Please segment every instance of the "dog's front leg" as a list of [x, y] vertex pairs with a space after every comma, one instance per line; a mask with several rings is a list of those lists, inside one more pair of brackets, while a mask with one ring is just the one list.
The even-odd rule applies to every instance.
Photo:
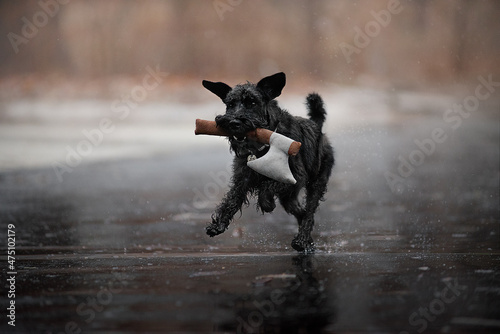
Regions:
[[[235, 175], [232, 186], [221, 202], [217, 207], [214, 214], [212, 216], [212, 222], [206, 228], [206, 232], [209, 236], [213, 237], [224, 232], [228, 227], [231, 221], [238, 210], [241, 210], [242, 205], [248, 201], [247, 195], [249, 190], [249, 186], [250, 180], [249, 175], [238, 177]], [[249, 169], [248, 174], [252, 173]]]

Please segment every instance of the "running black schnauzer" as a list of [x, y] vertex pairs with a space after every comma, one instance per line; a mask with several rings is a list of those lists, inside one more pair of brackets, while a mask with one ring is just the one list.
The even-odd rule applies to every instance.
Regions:
[[[323, 101], [317, 93], [308, 94], [306, 101], [309, 119], [293, 116], [279, 107], [274, 99], [279, 96], [286, 82], [285, 73], [278, 73], [261, 79], [256, 85], [249, 82], [232, 87], [222, 82], [202, 81], [203, 86], [223, 100], [226, 106], [226, 113], [215, 118], [216, 124], [231, 135], [229, 139], [231, 149], [235, 154], [231, 187], [212, 216], [212, 223], [207, 226], [206, 231], [209, 236], [213, 237], [225, 231], [236, 213], [242, 209], [242, 204], [249, 204], [248, 195], [254, 195], [258, 197], [257, 205], [263, 213], [272, 212], [276, 206], [275, 201], [276, 196], [287, 213], [293, 214], [298, 222], [298, 232], [291, 244], [294, 249], [300, 252], [314, 252], [314, 244], [311, 235], [314, 223], [314, 214], [327, 189], [328, 182], [334, 162], [333, 150], [327, 138], [322, 132], [322, 126], [326, 116]], [[247, 166], [247, 160], [250, 155], [254, 155], [258, 158], [268, 152], [268, 146], [246, 139], [245, 134], [257, 128], [270, 129], [303, 144], [297, 156], [289, 156], [290, 169], [297, 184], [286, 184], [273, 180], [254, 171]], [[306, 199], [304, 204], [298, 199], [301, 188], [306, 188]]]

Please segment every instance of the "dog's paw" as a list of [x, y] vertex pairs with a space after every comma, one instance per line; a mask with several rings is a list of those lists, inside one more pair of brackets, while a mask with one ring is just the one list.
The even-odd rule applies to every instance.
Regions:
[[221, 234], [227, 229], [227, 225], [220, 224], [214, 221], [212, 221], [212, 223], [207, 226], [206, 229], [206, 233], [211, 237]]
[[258, 203], [258, 207], [261, 209], [262, 213], [268, 213], [273, 212], [276, 206], [275, 200], [273, 195], [272, 193], [270, 194], [259, 194]]
[[311, 237], [307, 238], [303, 237], [304, 236], [297, 235], [292, 241], [291, 245], [296, 251], [305, 253], [307, 254], [314, 253], [315, 249], [315, 246], [312, 238]]

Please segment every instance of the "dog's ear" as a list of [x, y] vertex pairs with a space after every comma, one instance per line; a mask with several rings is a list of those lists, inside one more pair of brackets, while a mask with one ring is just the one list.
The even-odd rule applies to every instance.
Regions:
[[259, 81], [257, 85], [257, 88], [261, 89], [267, 96], [271, 100], [279, 96], [282, 90], [286, 83], [286, 76], [282, 71], [273, 75], [264, 78]]
[[225, 99], [227, 95], [232, 89], [230, 86], [224, 83], [220, 82], [213, 82], [205, 80], [203, 80], [202, 83], [203, 86], [223, 100]]

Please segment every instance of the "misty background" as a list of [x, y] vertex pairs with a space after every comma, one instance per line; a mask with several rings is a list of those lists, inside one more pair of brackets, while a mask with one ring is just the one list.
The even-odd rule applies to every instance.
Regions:
[[[418, 87], [445, 85], [474, 81], [479, 73], [500, 74], [498, 63], [500, 54], [500, 3], [496, 1], [455, 0], [451, 1], [400, 1], [401, 12], [391, 16], [389, 23], [371, 38], [368, 45], [352, 55], [352, 61], [348, 62], [339, 44], [346, 43], [355, 46], [356, 26], [365, 32], [366, 23], [374, 20], [373, 12], [378, 13], [394, 1], [384, 0], [356, 1], [286, 0], [266, 1], [163, 1], [159, 0], [133, 1], [64, 0], [60, 3], [54, 0], [36, 1], [0, 1], [0, 75], [3, 80], [20, 79], [12, 84], [2, 83], [3, 95], [33, 93], [38, 85], [51, 85], [66, 81], [86, 81], [140, 75], [146, 66], [158, 66], [171, 75], [168, 84], [208, 78], [243, 81], [252, 80], [280, 71], [287, 73], [290, 84], [370, 84], [375, 86]], [[27, 21], [36, 27], [26, 27], [27, 39], [16, 44], [13, 34], [21, 36]]]
[[[432, 128], [443, 124], [443, 113], [475, 91], [480, 76], [496, 81], [500, 79], [500, 3], [496, 1], [455, 0], [451, 1], [370, 0], [360, 1], [283, 0], [271, 1], [221, 0], [207, 1], [160, 1], [41, 0], [37, 1], [0, 1], [0, 146], [0, 170], [7, 171], [23, 168], [54, 168], [54, 164], [67, 164], [68, 158], [93, 132], [95, 143], [80, 155], [75, 168], [97, 161], [167, 155], [173, 152], [208, 147], [227, 152], [227, 142], [213, 138], [199, 138], [192, 135], [195, 118], [212, 119], [224, 110], [220, 100], [201, 86], [201, 80], [223, 81], [231, 85], [248, 81], [256, 82], [263, 77], [283, 70], [287, 76], [287, 85], [279, 99], [282, 106], [297, 115], [305, 115], [304, 96], [311, 91], [319, 91], [327, 104], [328, 116], [325, 130], [334, 140], [341, 141], [359, 133], [371, 133], [373, 124], [388, 124], [404, 131], [415, 129], [414, 139], [428, 136]], [[479, 114], [498, 119], [498, 90], [481, 104]], [[399, 162], [397, 153], [390, 153], [382, 170], [394, 170]], [[112, 120], [112, 130], [100, 137], [97, 133], [103, 118]], [[355, 150], [360, 156], [372, 149], [360, 142]], [[388, 144], [376, 151], [388, 149]]]

